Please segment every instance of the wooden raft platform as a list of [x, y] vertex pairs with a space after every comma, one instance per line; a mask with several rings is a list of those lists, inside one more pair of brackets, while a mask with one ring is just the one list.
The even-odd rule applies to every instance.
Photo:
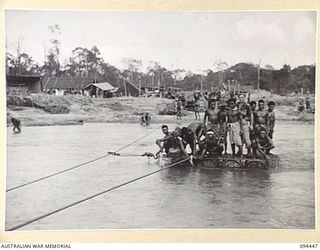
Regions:
[[[264, 159], [248, 158], [244, 156], [240, 157], [236, 157], [228, 154], [229, 155], [225, 155], [219, 156], [215, 158], [205, 158], [201, 160], [197, 159], [194, 159], [194, 163], [196, 167], [203, 168], [232, 168], [253, 169], [259, 169], [278, 168], [280, 165], [280, 160], [279, 156], [275, 155], [271, 155]], [[169, 163], [172, 164], [181, 160], [186, 157], [178, 156], [168, 155], [166, 158]], [[187, 161], [178, 165], [182, 166], [192, 165]]]

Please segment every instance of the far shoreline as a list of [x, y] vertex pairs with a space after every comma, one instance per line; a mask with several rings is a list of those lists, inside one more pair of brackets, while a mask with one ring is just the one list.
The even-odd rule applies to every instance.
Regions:
[[[131, 97], [99, 98], [90, 98], [79, 95], [59, 96], [54, 96], [43, 94], [37, 94], [29, 96], [13, 96], [7, 104], [7, 126], [11, 126], [11, 116], [21, 120], [22, 127], [27, 126], [56, 126], [79, 125], [86, 123], [135, 123], [140, 124], [140, 118], [143, 113], [148, 112], [151, 116], [151, 124], [189, 123], [196, 122], [194, 112], [185, 110], [182, 111], [182, 120], [177, 120], [175, 114], [175, 99], [157, 98]], [[274, 100], [276, 103], [275, 111], [276, 117], [276, 122], [284, 123], [288, 122], [292, 123], [311, 124], [315, 124], [315, 114], [304, 111], [297, 112], [297, 103], [299, 97], [273, 95], [269, 92], [265, 91], [261, 91], [256, 93], [252, 94], [252, 100], [257, 100], [263, 97], [267, 100]], [[65, 113], [51, 113], [46, 110], [47, 107], [58, 107], [68, 111]], [[201, 116], [201, 123], [203, 120], [204, 112], [202, 109]]]

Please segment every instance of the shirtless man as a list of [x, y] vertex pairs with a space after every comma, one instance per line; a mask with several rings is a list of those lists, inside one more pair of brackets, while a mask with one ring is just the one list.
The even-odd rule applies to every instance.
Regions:
[[219, 105], [219, 111], [220, 109], [218, 116], [219, 116], [220, 130], [220, 136], [222, 143], [223, 141], [224, 147], [224, 154], [227, 154], [227, 118], [227, 113], [228, 115], [227, 109], [227, 105], [225, 101], [221, 101]]
[[273, 136], [275, 124], [275, 115], [274, 111], [275, 103], [273, 101], [269, 101], [271, 102], [268, 102], [268, 110], [267, 110], [269, 118], [268, 129], [268, 134], [269, 138], [273, 139]]
[[197, 99], [195, 99], [194, 104], [194, 108], [195, 118], [196, 120], [200, 119], [198, 120], [202, 119], [200, 117], [200, 101]]
[[250, 130], [254, 129], [253, 128], [252, 126], [253, 122], [253, 115], [252, 115], [250, 106], [245, 102], [245, 98], [243, 95], [239, 95], [239, 99], [238, 108], [241, 114], [241, 120], [243, 131], [242, 138], [242, 142], [246, 145], [247, 151], [247, 156], [252, 157], [251, 147]]
[[274, 148], [274, 146], [273, 142], [268, 136], [265, 129], [264, 128], [260, 128], [260, 131], [258, 132], [258, 136], [253, 140], [254, 144], [254, 151], [255, 157], [257, 157], [259, 159], [264, 159], [268, 156], [266, 155], [272, 155], [270, 152], [270, 150]]
[[258, 103], [258, 110], [256, 110], [253, 114], [253, 116], [254, 128], [256, 132], [260, 131], [260, 128], [264, 128], [268, 134], [269, 130], [268, 132], [269, 117], [268, 112], [265, 110], [264, 109], [265, 104], [264, 100], [260, 99]]
[[162, 131], [164, 135], [164, 138], [155, 140], [157, 145], [158, 145], [160, 149], [159, 150], [156, 154], [157, 156], [165, 150], [165, 153], [168, 154], [171, 146], [170, 137], [171, 139], [171, 133], [170, 133], [167, 125], [162, 125]]
[[216, 156], [221, 155], [221, 154], [223, 150], [223, 145], [219, 140], [219, 139], [214, 136], [214, 134], [213, 130], [209, 129], [207, 132], [206, 137], [201, 143], [201, 153], [199, 158], [200, 160], [204, 158], [202, 157], [209, 156]]
[[241, 114], [236, 106], [236, 100], [234, 99], [229, 99], [229, 105], [230, 109], [228, 111], [227, 118], [227, 122], [229, 130], [229, 136], [232, 150], [232, 154], [235, 155], [235, 149], [236, 145], [238, 147], [238, 151], [237, 155], [240, 156], [242, 155], [242, 143], [241, 139], [242, 127], [241, 118]]
[[196, 138], [196, 144], [200, 145], [199, 144], [199, 141], [200, 143], [202, 137], [204, 137], [206, 132], [205, 133], [205, 128], [203, 124], [203, 122], [194, 122], [190, 124], [189, 124], [187, 128], [191, 130], [195, 136]]
[[184, 148], [186, 148], [188, 144], [191, 150], [191, 154], [194, 155], [195, 155], [196, 151], [196, 136], [192, 130], [190, 128], [186, 127], [182, 127], [180, 131], [179, 129], [179, 134], [182, 139], [183, 145], [184, 143]]
[[209, 130], [209, 128], [213, 130], [215, 137], [217, 137], [217, 139], [220, 135], [220, 127], [219, 114], [220, 110], [217, 108], [216, 107], [216, 102], [215, 100], [211, 100], [208, 108], [205, 112], [204, 119], [203, 124], [204, 122], [204, 126], [206, 126]]
[[[183, 140], [181, 136], [181, 131], [180, 127], [177, 127], [171, 134], [170, 139], [169, 137], [170, 143], [169, 154], [179, 154], [183, 153], [188, 159], [189, 157], [189, 156], [185, 149], [184, 141]], [[192, 159], [191, 160], [192, 162]]]

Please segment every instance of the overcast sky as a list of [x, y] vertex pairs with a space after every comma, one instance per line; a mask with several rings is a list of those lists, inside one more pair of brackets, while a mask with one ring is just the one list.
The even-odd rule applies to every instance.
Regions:
[[72, 49], [79, 46], [91, 48], [95, 45], [99, 48], [105, 61], [119, 68], [123, 69], [122, 59], [132, 57], [141, 60], [146, 67], [150, 61], [156, 61], [169, 69], [182, 68], [196, 72], [200, 70], [213, 69], [216, 61], [220, 59], [227, 62], [230, 66], [240, 62], [251, 62], [257, 64], [261, 57], [262, 65], [268, 64], [280, 69], [285, 62], [293, 67], [300, 65], [316, 63], [316, 11], [262, 12], [128, 12], [50, 11], [6, 10], [6, 38], [7, 50], [16, 56], [17, 38], [23, 38], [23, 50], [30, 55], [39, 63], [43, 63], [45, 50], [52, 35], [49, 30], [48, 26], [57, 24], [61, 26], [61, 34], [57, 37], [61, 42], [61, 59], [63, 63], [71, 54]]

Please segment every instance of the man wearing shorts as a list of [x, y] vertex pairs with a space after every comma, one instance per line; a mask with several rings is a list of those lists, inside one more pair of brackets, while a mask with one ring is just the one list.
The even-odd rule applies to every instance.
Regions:
[[253, 117], [250, 106], [246, 103], [245, 98], [243, 95], [239, 95], [239, 100], [238, 107], [239, 111], [241, 114], [241, 120], [243, 132], [242, 135], [242, 141], [245, 145], [247, 149], [247, 156], [252, 157], [251, 145], [250, 134], [250, 129], [252, 129]]
[[235, 149], [237, 145], [238, 149], [237, 155], [240, 156], [242, 155], [242, 146], [241, 135], [242, 131], [241, 114], [238, 109], [236, 105], [236, 100], [232, 98], [228, 100], [230, 109], [228, 110], [227, 117], [227, 122], [229, 130], [229, 137], [232, 150], [232, 154], [235, 155]]

